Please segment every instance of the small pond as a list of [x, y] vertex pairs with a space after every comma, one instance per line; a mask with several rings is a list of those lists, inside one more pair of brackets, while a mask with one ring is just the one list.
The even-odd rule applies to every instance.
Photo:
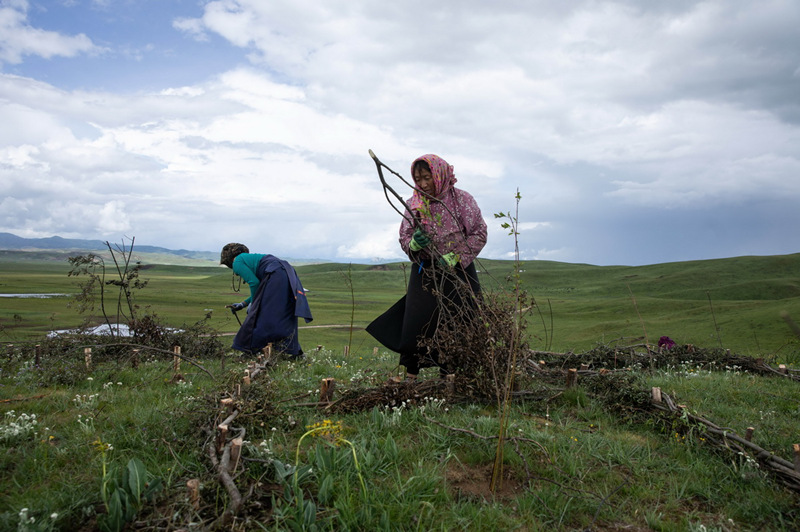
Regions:
[[72, 294], [56, 293], [28, 293], [24, 294], [20, 293], [0, 293], [0, 298], [45, 298], [62, 297], [69, 296]]

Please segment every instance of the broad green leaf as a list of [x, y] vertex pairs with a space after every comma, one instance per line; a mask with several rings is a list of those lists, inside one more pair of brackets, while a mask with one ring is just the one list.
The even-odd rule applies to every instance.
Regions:
[[108, 513], [103, 520], [102, 527], [107, 530], [114, 532], [117, 532], [121, 530], [125, 523], [123, 504], [121, 497], [121, 490], [114, 491], [109, 500], [108, 509]]
[[145, 489], [146, 479], [147, 473], [146, 468], [142, 462], [136, 458], [134, 458], [128, 461], [127, 468], [128, 477], [127, 482], [127, 487], [137, 507], [141, 507], [141, 502], [142, 494]]
[[304, 501], [304, 516], [303, 514], [304, 524], [307, 526], [313, 525], [316, 521], [316, 513], [317, 509], [315, 503], [309, 499]]
[[319, 501], [323, 504], [329, 504], [333, 495], [333, 489], [334, 485], [333, 476], [327, 473], [324, 478], [319, 487], [318, 494]]

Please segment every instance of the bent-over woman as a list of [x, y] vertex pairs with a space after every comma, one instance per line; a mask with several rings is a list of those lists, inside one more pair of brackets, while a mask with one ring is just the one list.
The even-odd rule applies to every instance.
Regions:
[[439, 353], [434, 342], [428, 342], [436, 332], [442, 310], [447, 310], [452, 316], [465, 306], [473, 308], [480, 297], [480, 287], [474, 261], [485, 245], [487, 237], [487, 227], [480, 210], [472, 195], [454, 186], [457, 181], [452, 166], [440, 157], [428, 153], [413, 161], [411, 169], [416, 189], [407, 204], [411, 212], [406, 211], [399, 232], [399, 243], [412, 262], [407, 294], [365, 329], [386, 347], [400, 354], [400, 364], [406, 367], [406, 378], [414, 379], [422, 367], [438, 366], [443, 374], [455, 370], [439, 359]]
[[230, 268], [249, 285], [251, 295], [241, 302], [229, 305], [234, 312], [247, 308], [247, 315], [233, 341], [233, 348], [249, 354], [257, 354], [271, 342], [276, 350], [290, 355], [296, 358], [303, 354], [298, 337], [298, 317], [303, 317], [307, 323], [313, 319], [303, 287], [295, 270], [289, 263], [272, 255], [249, 253], [247, 246], [239, 243], [229, 243], [222, 248], [220, 263]]

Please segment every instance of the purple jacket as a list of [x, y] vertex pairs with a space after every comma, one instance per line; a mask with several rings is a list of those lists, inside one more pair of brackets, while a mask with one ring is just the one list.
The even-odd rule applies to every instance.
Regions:
[[487, 236], [487, 227], [477, 203], [471, 194], [458, 188], [450, 188], [442, 197], [430, 202], [429, 209], [424, 207], [413, 211], [421, 221], [425, 230], [431, 238], [431, 244], [416, 254], [408, 247], [416, 228], [409, 220], [412, 216], [407, 211], [399, 231], [399, 241], [403, 250], [409, 257], [413, 261], [432, 257], [431, 251], [437, 257], [452, 251], [460, 256], [460, 262], [463, 267], [469, 266], [486, 244]]

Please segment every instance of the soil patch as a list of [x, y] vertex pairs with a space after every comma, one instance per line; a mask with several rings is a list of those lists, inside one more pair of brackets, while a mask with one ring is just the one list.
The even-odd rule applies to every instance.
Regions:
[[470, 465], [454, 461], [449, 464], [445, 474], [448, 488], [456, 500], [465, 497], [469, 499], [481, 499], [488, 502], [497, 501], [506, 501], [514, 498], [523, 493], [527, 490], [523, 481], [515, 477], [514, 471], [508, 468], [504, 468], [502, 481], [494, 493], [490, 490], [493, 464], [486, 464]]

